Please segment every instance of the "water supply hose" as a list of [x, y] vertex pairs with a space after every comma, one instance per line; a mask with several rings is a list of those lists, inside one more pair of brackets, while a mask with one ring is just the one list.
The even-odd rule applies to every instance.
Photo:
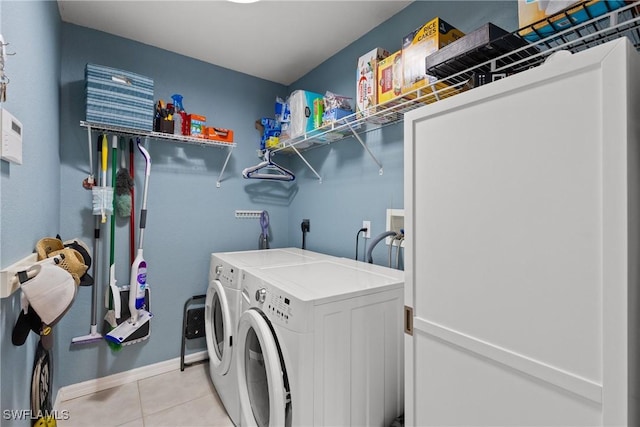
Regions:
[[396, 234], [391, 240], [389, 245], [388, 252], [388, 267], [391, 268], [392, 268], [392, 253], [394, 245], [394, 242], [398, 239], [398, 235]]
[[371, 243], [370, 243], [366, 253], [365, 260], [369, 263], [373, 263], [372, 254], [372, 252], [375, 246], [382, 240], [387, 237], [394, 236], [397, 234], [393, 231], [387, 231], [385, 232], [384, 232], [372, 239]]
[[400, 269], [400, 263], [399, 265], [400, 259], [400, 254], [402, 246], [402, 244], [404, 240], [404, 234], [400, 234], [398, 240], [398, 245], [396, 255], [396, 269]]

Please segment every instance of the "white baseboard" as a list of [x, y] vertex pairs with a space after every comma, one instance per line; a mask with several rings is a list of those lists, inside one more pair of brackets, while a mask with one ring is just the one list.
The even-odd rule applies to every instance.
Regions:
[[[101, 391], [172, 371], [180, 369], [180, 357], [137, 368], [127, 371], [66, 386], [60, 388], [57, 393], [54, 405], [54, 409], [58, 408], [61, 402]], [[208, 357], [207, 350], [185, 355], [185, 363], [192, 363], [204, 360]]]

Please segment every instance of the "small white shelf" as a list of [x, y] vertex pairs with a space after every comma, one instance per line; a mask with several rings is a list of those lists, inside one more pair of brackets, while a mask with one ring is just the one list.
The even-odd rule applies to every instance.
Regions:
[[0, 270], [0, 298], [6, 298], [13, 294], [19, 287], [19, 282], [15, 279], [18, 272], [25, 270], [37, 262], [37, 253], [33, 253], [20, 260], [4, 269]]

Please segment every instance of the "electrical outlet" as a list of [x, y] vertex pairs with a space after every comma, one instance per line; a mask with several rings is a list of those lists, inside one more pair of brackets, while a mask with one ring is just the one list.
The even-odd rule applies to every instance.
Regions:
[[369, 239], [371, 236], [371, 222], [372, 221], [364, 220], [362, 224], [362, 228], [367, 228], [367, 232], [363, 232], [363, 237], [367, 239]]

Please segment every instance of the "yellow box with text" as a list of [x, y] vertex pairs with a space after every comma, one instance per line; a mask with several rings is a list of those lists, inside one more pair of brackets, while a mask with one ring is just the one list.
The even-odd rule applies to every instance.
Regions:
[[464, 36], [463, 32], [457, 29], [438, 17], [436, 17], [421, 27], [406, 35], [403, 39], [402, 47], [403, 89], [405, 93], [414, 91], [426, 85], [428, 81], [426, 70], [426, 57], [446, 45]]

